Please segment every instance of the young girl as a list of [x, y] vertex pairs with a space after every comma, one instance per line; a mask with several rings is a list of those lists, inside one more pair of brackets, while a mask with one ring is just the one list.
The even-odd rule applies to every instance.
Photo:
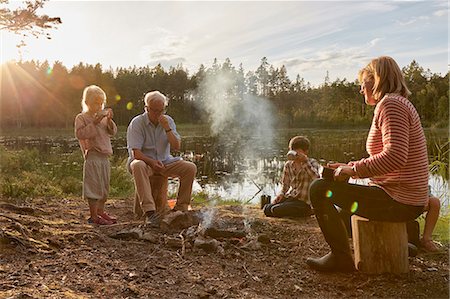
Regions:
[[90, 212], [90, 218], [87, 222], [102, 225], [109, 225], [116, 222], [116, 218], [108, 214], [104, 210], [104, 206], [109, 193], [110, 171], [109, 157], [112, 153], [112, 149], [110, 137], [117, 133], [117, 127], [112, 119], [113, 115], [112, 109], [103, 110], [106, 100], [106, 94], [100, 87], [93, 85], [84, 88], [82, 102], [82, 113], [78, 114], [75, 119], [75, 135], [79, 142], [84, 157], [83, 176], [83, 198], [88, 201]]
[[427, 211], [425, 218], [424, 229], [422, 237], [420, 240], [421, 246], [425, 251], [435, 252], [440, 250], [438, 246], [433, 242], [432, 237], [432, 233], [439, 217], [440, 209], [440, 200], [436, 197], [431, 194], [431, 190], [429, 190], [429, 198], [427, 206], [425, 207], [425, 211]]

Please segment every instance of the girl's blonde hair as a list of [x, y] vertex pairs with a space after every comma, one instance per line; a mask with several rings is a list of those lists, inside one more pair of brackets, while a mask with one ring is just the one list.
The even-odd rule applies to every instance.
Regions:
[[364, 74], [374, 81], [372, 91], [373, 97], [377, 102], [383, 98], [386, 93], [394, 93], [399, 94], [404, 97], [408, 97], [411, 93], [407, 87], [405, 80], [400, 68], [393, 58], [386, 56], [382, 56], [372, 60], [368, 65], [359, 71], [358, 75], [358, 79], [361, 85], [363, 83], [362, 80]]
[[88, 110], [87, 104], [99, 97], [103, 99], [102, 109], [103, 109], [106, 103], [106, 93], [99, 87], [95, 85], [90, 85], [85, 88], [83, 92], [83, 95], [81, 103], [82, 107], [82, 111], [85, 112]]

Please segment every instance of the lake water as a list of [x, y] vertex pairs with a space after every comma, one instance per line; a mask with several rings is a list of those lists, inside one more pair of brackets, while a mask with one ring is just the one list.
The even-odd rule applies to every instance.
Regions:
[[[309, 129], [289, 129], [279, 130], [272, 136], [263, 136], [240, 135], [233, 132], [212, 137], [208, 131], [191, 128], [186, 128], [178, 130], [183, 137], [180, 155], [185, 159], [195, 162], [198, 168], [197, 180], [194, 186], [194, 192], [206, 191], [210, 195], [217, 195], [224, 199], [235, 199], [245, 202], [258, 203], [260, 195], [266, 194], [274, 197], [280, 189], [280, 180], [289, 140], [293, 135], [305, 135], [311, 140], [311, 146], [309, 156], [319, 161], [322, 166], [331, 161], [346, 162], [366, 157], [365, 144], [368, 130], [331, 130]], [[11, 149], [20, 149], [26, 147], [38, 148], [43, 153], [54, 151], [65, 153], [79, 150], [78, 141], [69, 135], [61, 136], [47, 137], [2, 137], [0, 143]], [[448, 184], [448, 177], [430, 176], [430, 183], [433, 194], [440, 197], [444, 206], [448, 206], [449, 199]], [[448, 139], [448, 130], [432, 131], [426, 130], [429, 153], [433, 153], [437, 144], [444, 144]], [[115, 156], [127, 157], [125, 132], [120, 132], [113, 142]], [[176, 190], [177, 180], [172, 180], [170, 186], [172, 192]], [[360, 180], [356, 183], [367, 184], [367, 180]]]

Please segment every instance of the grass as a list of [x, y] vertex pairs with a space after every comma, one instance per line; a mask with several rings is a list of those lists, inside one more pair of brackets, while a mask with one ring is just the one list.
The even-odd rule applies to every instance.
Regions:
[[[433, 240], [439, 242], [443, 244], [450, 244], [450, 213], [448, 213], [444, 215], [441, 214], [438, 220], [435, 228], [433, 232]], [[424, 216], [420, 216], [418, 220], [419, 222], [420, 227], [420, 231], [423, 231], [424, 224], [424, 220], [425, 220]]]

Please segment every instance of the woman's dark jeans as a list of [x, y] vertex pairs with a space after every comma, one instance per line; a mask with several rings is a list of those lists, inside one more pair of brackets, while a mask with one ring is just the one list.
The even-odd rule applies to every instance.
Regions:
[[423, 212], [423, 207], [413, 206], [400, 203], [391, 198], [383, 189], [375, 186], [366, 186], [351, 184], [344, 182], [338, 182], [322, 179], [318, 179], [312, 183], [309, 190], [310, 198], [315, 214], [319, 216], [327, 215], [326, 218], [336, 219], [335, 217], [338, 213], [336, 206], [340, 207], [340, 217], [349, 229], [350, 215], [355, 214], [374, 221], [399, 222], [407, 222], [408, 233], [411, 234], [411, 230], [415, 219]]

